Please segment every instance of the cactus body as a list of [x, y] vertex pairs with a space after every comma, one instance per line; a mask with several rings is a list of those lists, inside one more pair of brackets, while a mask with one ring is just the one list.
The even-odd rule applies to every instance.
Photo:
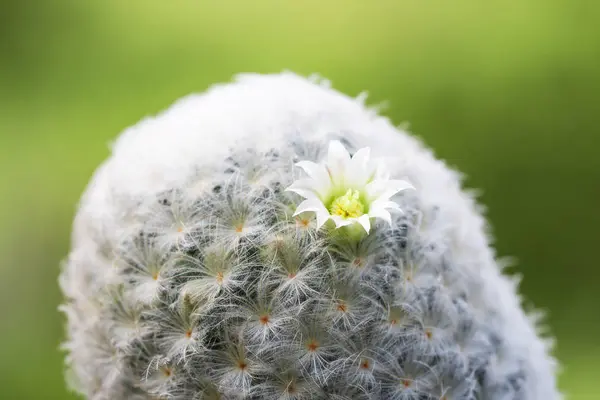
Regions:
[[[434, 158], [420, 143], [363, 105], [362, 99], [351, 99], [330, 89], [325, 81], [307, 80], [289, 73], [268, 76], [248, 75], [231, 84], [215, 87], [205, 94], [186, 97], [161, 114], [127, 129], [114, 145], [112, 156], [99, 168], [82, 199], [74, 226], [72, 249], [61, 276], [68, 325], [67, 362], [72, 387], [90, 399], [426, 399], [551, 400], [560, 398], [555, 384], [553, 359], [548, 355], [548, 343], [536, 334], [536, 323], [522, 311], [514, 282], [501, 274], [485, 234], [486, 226], [472, 195], [461, 190], [459, 175]], [[293, 163], [302, 160], [322, 161], [329, 140], [340, 140], [351, 153], [364, 146], [386, 161], [393, 176], [409, 180], [417, 190], [395, 196], [404, 213], [394, 214], [391, 226], [377, 220], [369, 234], [357, 238], [332, 228], [315, 229], [315, 217], [308, 212], [292, 217], [301, 197], [283, 190], [303, 174]]]

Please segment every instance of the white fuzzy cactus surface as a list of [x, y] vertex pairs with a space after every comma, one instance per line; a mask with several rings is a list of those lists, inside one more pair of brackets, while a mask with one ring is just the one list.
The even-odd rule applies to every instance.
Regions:
[[285, 73], [272, 75], [243, 75], [231, 83], [215, 86], [203, 94], [187, 96], [157, 116], [146, 118], [123, 132], [113, 145], [111, 157], [97, 170], [82, 199], [75, 221], [71, 251], [60, 278], [67, 321], [66, 360], [70, 385], [89, 400], [144, 399], [230, 399], [559, 400], [549, 342], [538, 334], [537, 319], [523, 312], [515, 280], [503, 275], [489, 242], [484, 218], [471, 193], [461, 190], [460, 175], [438, 160], [418, 141], [364, 105], [364, 97], [350, 98], [331, 89], [326, 81]]

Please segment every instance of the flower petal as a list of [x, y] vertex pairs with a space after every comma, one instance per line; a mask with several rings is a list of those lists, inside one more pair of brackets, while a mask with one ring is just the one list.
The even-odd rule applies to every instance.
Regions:
[[301, 213], [309, 211], [316, 212], [320, 212], [327, 211], [323, 204], [320, 200], [316, 199], [308, 199], [301, 202], [296, 209], [293, 215], [295, 216]]
[[312, 179], [300, 179], [295, 181], [287, 188], [284, 190], [296, 193], [305, 198], [318, 198], [320, 194], [317, 187], [315, 185], [315, 181]]
[[413, 189], [414, 190], [415, 188], [411, 183], [405, 180], [388, 180], [387, 183], [390, 188], [397, 192], [409, 189]]
[[331, 216], [327, 210], [323, 211], [316, 212], [316, 228], [317, 230], [321, 228], [331, 217]]
[[331, 180], [328, 172], [325, 166], [309, 161], [301, 161], [295, 164], [295, 165], [301, 168], [305, 171], [308, 176], [314, 180], [313, 187], [320, 195], [325, 196], [327, 192], [331, 186]]
[[352, 156], [352, 164], [364, 168], [366, 168], [368, 162], [370, 157], [370, 149], [369, 147], [365, 147], [360, 149]]
[[367, 194], [370, 199], [377, 199], [386, 200], [402, 190], [411, 189], [416, 189], [408, 181], [402, 180], [384, 180], [378, 179], [369, 183], [366, 188]]
[[346, 176], [345, 183], [349, 186], [356, 189], [362, 189], [368, 182], [374, 174], [376, 168], [369, 162], [370, 152], [370, 148], [366, 147], [358, 150], [352, 158], [348, 166], [348, 170], [346, 172]]
[[348, 170], [350, 161], [350, 156], [348, 152], [339, 140], [332, 140], [329, 144], [327, 160], [327, 168], [331, 181], [335, 185], [344, 185], [346, 174]]
[[363, 225], [362, 226], [365, 230], [367, 234], [369, 233], [371, 224], [370, 223], [370, 216], [367, 214], [365, 214], [361, 216], [356, 220], [359, 224]]
[[333, 220], [336, 226], [336, 228], [340, 228], [341, 227], [350, 225], [356, 222], [351, 219], [345, 219], [337, 215], [333, 215], [329, 218]]
[[391, 217], [390, 213], [384, 208], [382, 207], [378, 207], [371, 210], [370, 211], [368, 215], [370, 216], [370, 217], [383, 219], [386, 222], [391, 226], [392, 224]]
[[342, 143], [338, 140], [333, 140], [329, 142], [328, 153], [328, 162], [333, 163], [336, 161], [341, 160], [345, 161], [350, 160], [350, 156], [347, 150]]
[[374, 199], [378, 198], [380, 194], [384, 192], [387, 189], [386, 184], [387, 181], [379, 179], [376, 179], [366, 185], [366, 189], [367, 195], [370, 199]]
[[315, 178], [315, 175], [318, 174], [318, 170], [323, 167], [322, 166], [311, 161], [301, 161], [294, 164], [297, 166], [303, 169], [311, 178]]
[[330, 217], [329, 213], [323, 204], [319, 199], [314, 198], [305, 200], [298, 206], [293, 216], [297, 215], [304, 212], [315, 212], [316, 216], [317, 229], [320, 229]]

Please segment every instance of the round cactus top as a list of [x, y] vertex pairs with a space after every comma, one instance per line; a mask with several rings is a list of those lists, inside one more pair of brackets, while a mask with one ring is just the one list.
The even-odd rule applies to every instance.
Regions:
[[98, 169], [82, 199], [74, 227], [72, 249], [61, 276], [68, 326], [67, 363], [74, 388], [91, 399], [557, 399], [553, 362], [546, 341], [536, 335], [536, 323], [522, 311], [514, 282], [502, 275], [486, 236], [486, 224], [471, 194], [462, 190], [458, 174], [439, 161], [418, 141], [364, 105], [364, 95], [355, 100], [331, 89], [326, 81], [286, 73], [274, 75], [243, 75], [231, 84], [216, 86], [204, 94], [187, 96], [156, 117], [150, 117], [127, 129], [113, 145], [112, 156]]

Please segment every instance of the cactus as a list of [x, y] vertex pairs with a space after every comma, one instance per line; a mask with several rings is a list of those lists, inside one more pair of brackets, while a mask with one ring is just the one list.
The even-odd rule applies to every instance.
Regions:
[[[73, 389], [90, 399], [361, 399], [420, 400], [424, 399], [543, 400], [559, 399], [549, 341], [538, 334], [539, 321], [522, 310], [515, 280], [505, 276], [490, 247], [484, 219], [471, 193], [461, 190], [460, 176], [435, 158], [422, 144], [364, 105], [364, 95], [355, 100], [331, 90], [327, 82], [284, 73], [275, 75], [244, 75], [231, 84], [214, 87], [205, 94], [186, 97], [161, 114], [127, 129], [114, 144], [111, 157], [98, 169], [82, 199], [74, 224], [71, 251], [60, 278], [69, 335], [65, 344], [68, 379]], [[325, 218], [302, 204], [298, 183], [312, 170], [303, 161], [322, 163], [332, 143], [356, 155], [367, 146], [374, 157], [383, 160], [395, 182], [411, 182], [392, 192], [386, 206], [397, 206], [395, 212], [367, 216], [356, 224], [332, 222], [334, 214], [346, 217], [368, 215], [358, 190], [340, 191], [329, 207], [322, 208]]]

